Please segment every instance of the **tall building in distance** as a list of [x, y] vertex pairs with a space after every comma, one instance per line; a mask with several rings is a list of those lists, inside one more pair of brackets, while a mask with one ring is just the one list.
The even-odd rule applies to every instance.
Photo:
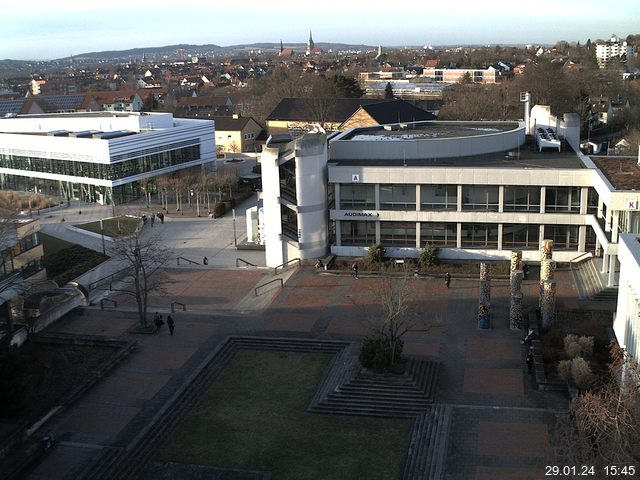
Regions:
[[622, 63], [625, 63], [627, 59], [634, 55], [635, 51], [634, 45], [630, 44], [625, 41], [621, 41], [616, 35], [612, 35], [610, 39], [604, 42], [596, 44], [596, 58], [600, 68], [606, 68], [614, 58], [620, 59]]

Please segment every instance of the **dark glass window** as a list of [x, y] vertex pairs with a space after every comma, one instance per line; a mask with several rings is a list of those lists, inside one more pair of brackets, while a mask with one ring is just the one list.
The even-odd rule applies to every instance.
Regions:
[[422, 210], [457, 210], [457, 185], [421, 185], [420, 189], [421, 205]]
[[375, 189], [373, 184], [340, 184], [340, 209], [347, 209], [352, 208], [359, 209], [375, 209]]
[[580, 187], [546, 187], [545, 202], [545, 212], [559, 212], [580, 213]]
[[498, 211], [499, 199], [499, 190], [498, 186], [484, 185], [463, 185], [463, 195], [462, 210]]
[[346, 246], [364, 246], [371, 245], [376, 243], [376, 233], [375, 222], [359, 221], [341, 221], [341, 245]]
[[506, 186], [504, 189], [504, 204], [503, 209], [505, 212], [516, 211], [522, 211], [539, 212], [540, 210], [541, 189], [537, 186], [531, 187], [526, 187]]
[[422, 222], [420, 225], [420, 244], [422, 247], [426, 243], [441, 247], [456, 247], [457, 243], [457, 223], [446, 223]]
[[462, 248], [488, 248], [497, 249], [498, 245], [498, 224], [462, 223]]
[[549, 239], [553, 240], [553, 246], [554, 250], [577, 250], [578, 246], [578, 237], [579, 227], [572, 225], [545, 225], [544, 230], [545, 239]]
[[409, 184], [401, 184], [399, 185], [380, 185], [380, 208], [383, 210], [415, 210], [416, 206], [416, 189], [415, 185]]
[[503, 224], [502, 243], [502, 249], [510, 249], [537, 250], [539, 247], [539, 225], [517, 224]]
[[407, 247], [415, 247], [416, 243], [416, 226], [415, 222], [380, 222], [380, 241], [384, 246]]

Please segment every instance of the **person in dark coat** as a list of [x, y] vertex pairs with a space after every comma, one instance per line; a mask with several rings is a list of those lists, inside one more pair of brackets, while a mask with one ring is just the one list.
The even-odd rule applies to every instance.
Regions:
[[450, 286], [451, 278], [451, 275], [447, 272], [444, 277], [445, 283], [447, 290]]
[[532, 352], [530, 351], [529, 351], [526, 358], [526, 362], [528, 370], [528, 373], [533, 373], [534, 357]]
[[168, 315], [167, 320], [167, 324], [171, 335], [173, 335], [174, 331], [174, 326], [175, 326], [173, 318], [172, 319], [171, 315]]
[[353, 262], [352, 266], [353, 276], [353, 277], [357, 279], [358, 277], [358, 267], [357, 262]]

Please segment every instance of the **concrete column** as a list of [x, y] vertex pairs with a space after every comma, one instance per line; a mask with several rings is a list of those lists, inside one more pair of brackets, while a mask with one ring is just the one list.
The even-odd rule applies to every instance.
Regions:
[[549, 239], [545, 239], [542, 241], [541, 258], [544, 259], [550, 259], [552, 258], [553, 248], [553, 240]]
[[555, 267], [555, 263], [551, 258], [546, 258], [541, 260], [540, 267], [540, 301], [539, 303], [542, 307], [544, 292], [544, 283], [553, 280], [554, 276]]
[[611, 208], [607, 208], [605, 220], [605, 231], [607, 232], [611, 231], [611, 227], [612, 213]]
[[541, 306], [542, 323], [544, 328], [547, 328], [555, 319], [555, 309], [556, 287], [556, 280], [549, 280], [544, 282]]
[[609, 255], [609, 259], [610, 257], [608, 276], [607, 287], [611, 287], [615, 286], [615, 275], [617, 264], [617, 256], [618, 255], [613, 254]]
[[599, 194], [598, 198], [597, 217], [597, 218], [601, 218], [604, 216], [602, 215], [603, 211], [604, 203], [602, 199]]
[[336, 237], [335, 241], [337, 246], [341, 246], [341, 229], [342, 221], [336, 219], [335, 224], [335, 233]]
[[420, 211], [421, 207], [420, 205], [421, 203], [421, 188], [420, 184], [416, 184], [416, 194], [415, 192], [416, 198], [416, 211]]
[[376, 223], [375, 221], [376, 240], [376, 244], [382, 243], [381, 242], [381, 228], [380, 221], [377, 221]]
[[380, 186], [377, 182], [374, 186], [374, 196], [375, 208], [376, 210], [380, 210]]
[[457, 231], [456, 248], [461, 249], [462, 247], [462, 225], [461, 223], [457, 223]]
[[600, 256], [601, 252], [601, 245], [598, 237], [596, 237], [595, 250], [595, 254], [593, 254], [597, 257]]
[[519, 270], [521, 269], [522, 263], [522, 251], [518, 250], [515, 250], [511, 252], [510, 261], [510, 276], [513, 277], [514, 273], [514, 271]]
[[498, 225], [498, 250], [502, 250], [503, 240], [503, 225], [504, 224], [500, 223]]
[[511, 294], [520, 293], [521, 291], [521, 287], [524, 276], [523, 270], [516, 270], [511, 272], [510, 282], [510, 286]]
[[341, 193], [340, 184], [335, 182], [334, 187], [334, 200], [335, 204], [334, 209], [341, 209], [341, 201], [340, 203]]
[[491, 268], [490, 264], [485, 262], [481, 262], [480, 265], [480, 280], [491, 280]]
[[415, 244], [416, 248], [420, 249], [421, 247], [421, 239], [420, 232], [421, 224], [420, 222], [416, 222], [415, 224], [416, 232]]
[[[545, 213], [546, 205], [546, 187], [542, 185], [540, 195], [540, 213]], [[543, 238], [541, 234], [540, 238]]]
[[583, 226], [579, 226], [578, 245], [578, 252], [585, 252], [586, 250], [586, 226], [582, 225]]
[[604, 253], [602, 257], [602, 265], [601, 272], [599, 272], [603, 274], [607, 273], [608, 262], [609, 260], [609, 255], [605, 253]]
[[611, 232], [612, 230], [611, 239], [612, 243], [618, 243], [619, 223], [620, 210], [616, 210], [612, 212], [612, 219]]
[[505, 212], [504, 211], [504, 189], [505, 189], [504, 185], [500, 185], [499, 188], [499, 208], [498, 212], [501, 213]]
[[539, 225], [539, 250], [543, 250], [542, 249], [544, 238], [545, 229], [544, 231], [544, 225]]
[[463, 186], [461, 185], [457, 185], [457, 212], [461, 212], [462, 210], [462, 204]]
[[491, 295], [491, 269], [490, 264], [485, 262], [480, 262], [480, 287], [479, 304], [488, 306], [490, 305]]
[[588, 187], [582, 187], [580, 193], [580, 214], [582, 215], [586, 215], [588, 210]]
[[511, 293], [510, 312], [510, 328], [513, 330], [517, 330], [522, 328], [523, 320], [523, 316], [522, 301], [523, 297], [522, 293]]

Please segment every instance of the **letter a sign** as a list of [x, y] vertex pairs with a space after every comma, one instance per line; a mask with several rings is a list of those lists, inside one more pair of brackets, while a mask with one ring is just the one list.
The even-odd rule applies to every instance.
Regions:
[[359, 174], [352, 174], [352, 180], [350, 181], [355, 182], [360, 182]]

